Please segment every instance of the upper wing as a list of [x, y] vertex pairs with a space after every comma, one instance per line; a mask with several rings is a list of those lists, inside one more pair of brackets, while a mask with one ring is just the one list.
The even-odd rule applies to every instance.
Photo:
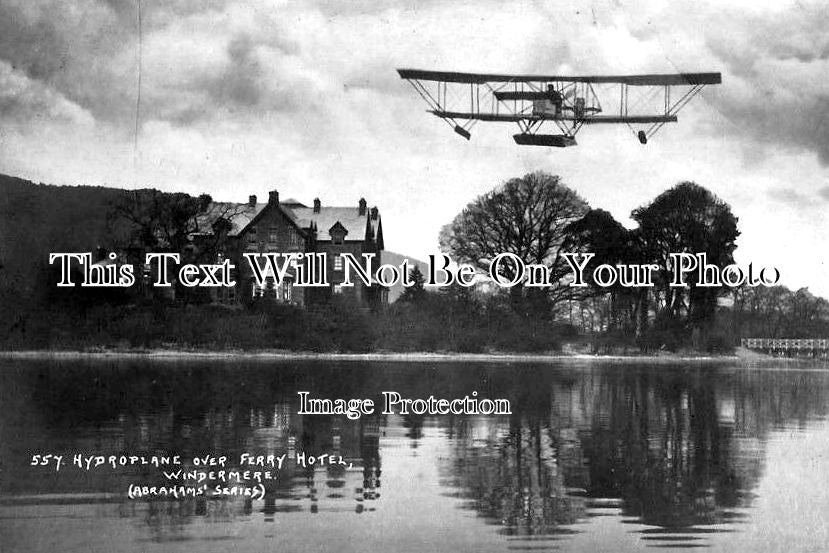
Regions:
[[399, 76], [404, 79], [410, 79], [451, 83], [467, 83], [472, 84], [495, 83], [519, 83], [542, 82], [577, 83], [595, 83], [604, 84], [611, 83], [624, 84], [632, 86], [662, 86], [705, 85], [721, 83], [721, 74], [716, 72], [693, 73], [653, 74], [606, 76], [572, 76], [501, 74], [490, 74], [421, 70], [413, 69], [398, 69]]

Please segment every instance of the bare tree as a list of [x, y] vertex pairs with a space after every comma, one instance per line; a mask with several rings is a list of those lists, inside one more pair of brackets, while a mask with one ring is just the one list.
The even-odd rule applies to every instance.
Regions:
[[[589, 206], [576, 192], [562, 184], [559, 177], [541, 172], [534, 172], [519, 178], [512, 179], [470, 203], [453, 221], [442, 229], [440, 237], [441, 247], [459, 261], [472, 264], [484, 272], [489, 271], [491, 261], [501, 253], [513, 253], [526, 264], [539, 264], [547, 267], [549, 287], [542, 290], [534, 289], [533, 298], [537, 305], [542, 298], [550, 309], [560, 301], [582, 293], [582, 289], [567, 286], [571, 270], [561, 254], [571, 251], [577, 251], [569, 225], [579, 220], [588, 212]], [[516, 266], [503, 263], [498, 274], [511, 281], [516, 275]], [[512, 289], [514, 298], [527, 296], [519, 284]]]

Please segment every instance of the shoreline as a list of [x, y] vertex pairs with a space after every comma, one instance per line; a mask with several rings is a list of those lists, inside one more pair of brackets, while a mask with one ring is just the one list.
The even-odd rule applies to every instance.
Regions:
[[652, 364], [659, 363], [669, 364], [678, 362], [711, 363], [744, 361], [743, 357], [736, 355], [692, 355], [670, 354], [648, 355], [598, 355], [571, 353], [527, 354], [493, 353], [444, 353], [422, 352], [401, 353], [397, 352], [377, 353], [322, 353], [275, 350], [258, 350], [254, 351], [236, 350], [215, 351], [205, 350], [175, 350], [159, 349], [137, 350], [113, 350], [92, 351], [72, 350], [38, 350], [0, 351], [0, 359], [140, 359], [163, 360], [186, 360], [190, 359], [219, 360], [237, 359], [246, 360], [325, 361], [375, 361], [398, 362], [462, 362], [553, 363], [565, 361], [644, 363]]
[[44, 360], [87, 361], [91, 362], [141, 360], [163, 363], [173, 363], [198, 361], [213, 362], [225, 361], [268, 362], [292, 362], [305, 363], [322, 361], [351, 363], [355, 362], [422, 363], [450, 364], [454, 363], [523, 364], [585, 366], [596, 364], [610, 364], [626, 366], [672, 366], [679, 368], [713, 366], [727, 364], [738, 369], [787, 371], [792, 370], [829, 370], [829, 358], [799, 358], [777, 357], [737, 347], [733, 355], [701, 355], [670, 353], [662, 353], [654, 355], [596, 355], [572, 352], [556, 352], [537, 354], [417, 352], [333, 353], [298, 352], [282, 350], [226, 350], [148, 349], [144, 350], [118, 349], [74, 350], [0, 350], [0, 360]]

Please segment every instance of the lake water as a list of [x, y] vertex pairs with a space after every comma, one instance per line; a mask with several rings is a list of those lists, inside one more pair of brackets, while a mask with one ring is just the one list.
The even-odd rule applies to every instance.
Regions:
[[[551, 364], [229, 361], [54, 361], [0, 360], [0, 552], [9, 552], [335, 551], [339, 552], [534, 551], [632, 552], [696, 548], [730, 552], [829, 552], [829, 371], [754, 369], [707, 365]], [[130, 486], [165, 486], [163, 470], [150, 465], [76, 467], [72, 456], [180, 456], [183, 469], [196, 470], [194, 457], [227, 456], [225, 470], [239, 470], [243, 454], [285, 456], [284, 466], [263, 482], [264, 499], [243, 496], [129, 499]], [[411, 398], [461, 398], [475, 391], [482, 397], [510, 399], [513, 414], [494, 416], [371, 415], [352, 420], [344, 416], [298, 415], [298, 390], [319, 398], [376, 398], [389, 389]], [[300, 466], [297, 455], [333, 455], [346, 464]], [[63, 454], [63, 465], [31, 466], [32, 455]], [[235, 486], [241, 493], [255, 483]]]

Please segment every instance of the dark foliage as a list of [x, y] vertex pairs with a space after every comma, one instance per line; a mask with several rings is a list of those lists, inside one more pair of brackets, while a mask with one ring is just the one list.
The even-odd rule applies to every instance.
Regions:
[[426, 280], [419, 266], [415, 265], [409, 272], [409, 278], [411, 279], [412, 285], [405, 288], [398, 301], [404, 302], [415, 303], [422, 301], [426, 292], [424, 287]]
[[661, 292], [661, 309], [670, 317], [684, 317], [691, 326], [700, 327], [713, 319], [718, 298], [726, 291], [726, 287], [697, 287], [697, 273], [689, 273], [686, 280], [690, 287], [671, 287], [670, 253], [706, 254], [708, 263], [722, 268], [733, 263], [733, 254], [738, 236], [737, 221], [729, 206], [706, 189], [692, 182], [683, 182], [662, 193], [649, 204], [634, 211], [631, 216], [639, 225], [642, 247], [646, 259], [660, 266], [658, 287]]
[[184, 193], [166, 193], [153, 189], [123, 191], [111, 205], [108, 214], [109, 220], [127, 225], [130, 230], [130, 241], [147, 251], [164, 251], [181, 252], [188, 243], [191, 234], [200, 230], [198, 222], [198, 215], [203, 214], [212, 201], [210, 195], [203, 194], [196, 198]]

